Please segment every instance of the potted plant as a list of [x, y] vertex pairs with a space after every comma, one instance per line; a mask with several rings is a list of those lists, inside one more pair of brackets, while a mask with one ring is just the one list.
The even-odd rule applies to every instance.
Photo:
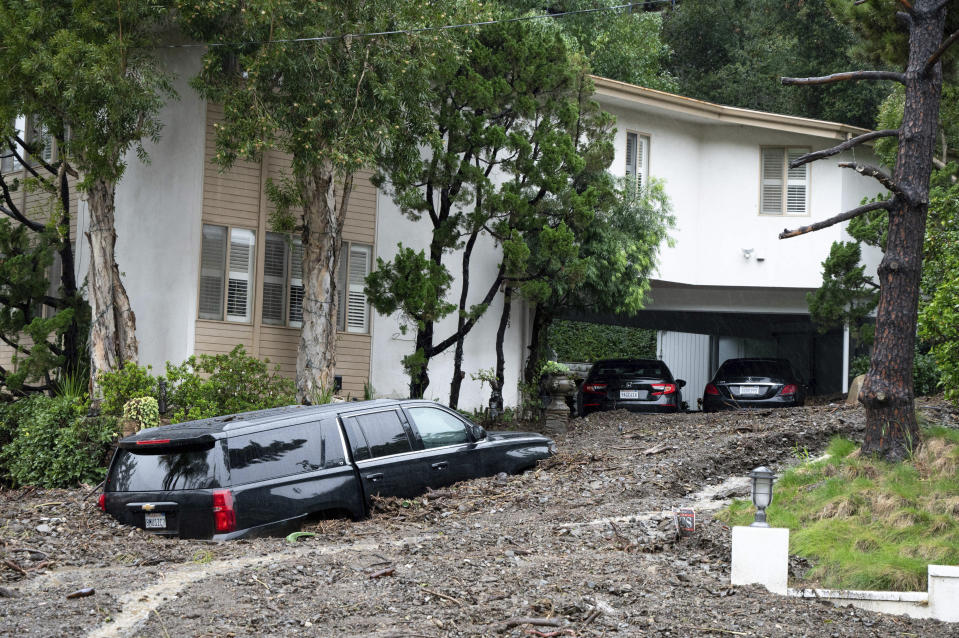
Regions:
[[565, 399], [572, 394], [576, 388], [575, 382], [569, 377], [570, 369], [564, 364], [551, 360], [544, 363], [540, 370], [541, 388], [549, 397], [549, 403], [545, 406], [546, 418], [545, 430], [550, 434], [564, 433], [568, 430], [569, 408]]

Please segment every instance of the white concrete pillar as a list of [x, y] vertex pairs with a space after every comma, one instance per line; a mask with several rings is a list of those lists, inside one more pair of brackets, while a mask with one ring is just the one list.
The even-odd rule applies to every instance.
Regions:
[[932, 617], [942, 621], [953, 622], [959, 621], [959, 566], [928, 565], [928, 603]]
[[784, 595], [787, 593], [789, 530], [784, 528], [750, 527], [738, 526], [732, 529], [732, 548], [731, 585], [761, 584], [771, 592]]

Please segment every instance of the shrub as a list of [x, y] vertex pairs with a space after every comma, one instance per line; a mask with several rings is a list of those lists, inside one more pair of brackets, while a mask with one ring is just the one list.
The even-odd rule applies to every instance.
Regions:
[[191, 356], [178, 367], [168, 363], [166, 376], [171, 389], [168, 394], [170, 402], [175, 408], [172, 420], [177, 422], [280, 406], [295, 403], [295, 386], [293, 380], [280, 376], [278, 365], [271, 371], [267, 362], [246, 354], [242, 345], [238, 345], [228, 354]]
[[656, 358], [656, 331], [631, 327], [603, 325], [563, 320], [557, 320], [550, 326], [548, 338], [549, 347], [555, 352], [555, 359], [562, 361], [573, 361], [592, 362], [601, 359], [623, 357], [646, 358]]
[[158, 379], [152, 375], [150, 366], [142, 367], [133, 362], [126, 362], [124, 366], [116, 371], [104, 372], [100, 374], [99, 381], [103, 395], [103, 401], [101, 405], [101, 412], [108, 415], [119, 416], [123, 413], [124, 405], [132, 399], [142, 397], [158, 397]]
[[145, 428], [154, 427], [159, 424], [159, 409], [157, 400], [152, 397], [138, 397], [130, 400], [123, 406], [123, 418], [135, 423], [137, 431]]
[[15, 415], [17, 422], [9, 443], [0, 451], [0, 471], [5, 479], [16, 485], [32, 484], [44, 487], [67, 487], [83, 482], [97, 483], [105, 476], [107, 455], [116, 434], [117, 420], [111, 417], [89, 418], [83, 416], [85, 407], [77, 404], [69, 397], [50, 398], [45, 396], [35, 396], [23, 399], [4, 411], [7, 425]]

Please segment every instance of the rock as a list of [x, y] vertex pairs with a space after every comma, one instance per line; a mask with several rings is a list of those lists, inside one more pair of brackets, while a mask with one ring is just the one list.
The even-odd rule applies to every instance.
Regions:
[[850, 385], [848, 394], [846, 400], [846, 405], [854, 405], [858, 404], [858, 397], [865, 379], [865, 375], [860, 375], [855, 377]]
[[52, 527], [46, 524], [41, 524], [35, 527], [36, 531], [46, 534], [50, 533], [53, 531]]

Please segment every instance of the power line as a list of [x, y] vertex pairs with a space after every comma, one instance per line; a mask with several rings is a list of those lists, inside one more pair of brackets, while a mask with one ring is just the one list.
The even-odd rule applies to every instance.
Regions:
[[641, 2], [636, 2], [612, 6], [553, 13], [522, 16], [517, 17], [455, 24], [385, 31], [343, 34], [339, 35], [267, 40], [255, 40], [232, 43], [196, 43], [161, 45], [152, 48], [230, 47], [235, 47], [248, 45], [281, 44], [313, 42], [324, 42], [346, 38], [360, 38], [407, 34], [407, 35], [497, 24], [542, 19], [552, 19], [575, 15], [630, 9], [640, 6], [659, 5], [675, 5], [676, 0], [645, 0]]

